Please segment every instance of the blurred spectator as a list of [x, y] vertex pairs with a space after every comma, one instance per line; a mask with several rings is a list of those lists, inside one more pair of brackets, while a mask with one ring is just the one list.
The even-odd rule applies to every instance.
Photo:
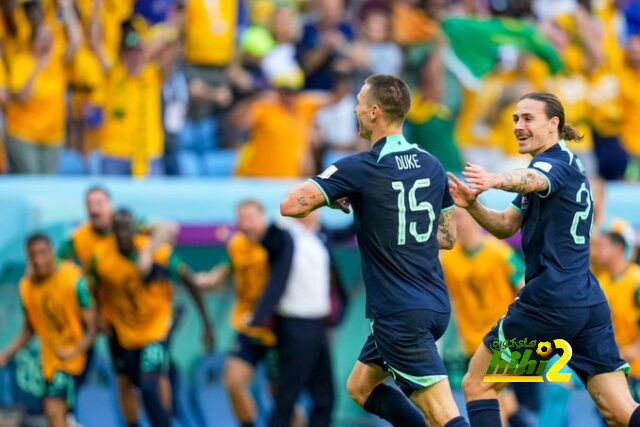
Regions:
[[266, 177], [295, 177], [313, 175], [313, 160], [311, 156], [310, 136], [316, 111], [330, 102], [329, 97], [323, 94], [299, 92], [304, 83], [304, 77], [300, 69], [291, 69], [290, 71], [273, 77], [272, 84], [277, 91], [261, 94], [256, 99], [244, 101], [235, 108], [232, 114], [232, 122], [236, 127], [250, 132], [250, 139], [241, 150], [237, 170], [237, 176]]
[[410, 48], [409, 61], [415, 61], [409, 64], [410, 70], [416, 70], [418, 77], [417, 86], [412, 88], [412, 102], [405, 126], [405, 133], [408, 140], [412, 143], [417, 144], [438, 158], [446, 170], [456, 173], [462, 171], [462, 161], [455, 136], [455, 126], [460, 112], [462, 99], [462, 87], [456, 78], [444, 67], [442, 52], [442, 41], [437, 43], [416, 45]]
[[[104, 100], [105, 104], [105, 122], [101, 130], [100, 152], [101, 156], [101, 172], [106, 174], [142, 176], [163, 174], [163, 165], [164, 141], [161, 110], [161, 89], [163, 81], [162, 69], [164, 65], [161, 61], [166, 59], [158, 55], [176, 35], [168, 33], [163, 38], [144, 43], [140, 35], [133, 27], [129, 20], [123, 23], [123, 35], [120, 59], [105, 70], [107, 77]], [[108, 64], [108, 60], [102, 60], [103, 64]]]
[[64, 48], [62, 40], [54, 39], [54, 33], [49, 26], [42, 25], [34, 30], [30, 49], [22, 51], [8, 57], [9, 81], [9, 88], [12, 94], [12, 99], [7, 105], [7, 137], [6, 144], [12, 173], [53, 174], [57, 169], [58, 162], [65, 139], [66, 116], [65, 100], [67, 80], [65, 71]]
[[291, 7], [278, 7], [274, 12], [271, 19], [270, 28], [275, 45], [270, 50], [262, 60], [262, 69], [265, 75], [270, 79], [274, 78], [278, 74], [296, 68], [300, 68], [296, 55], [296, 44], [300, 36], [299, 18], [295, 10]]
[[[332, 97], [338, 101], [321, 109], [317, 112], [315, 123], [319, 133], [318, 138], [321, 143], [318, 151], [332, 150], [345, 151], [354, 150], [358, 139], [358, 133], [357, 120], [354, 114], [355, 108], [357, 101], [353, 91], [352, 79], [349, 75], [343, 74], [338, 74], [332, 89]], [[316, 156], [318, 159], [322, 156]]]
[[[5, 120], [4, 111], [5, 105], [9, 98], [8, 84], [7, 79], [7, 70], [4, 61], [0, 60], [0, 174], [7, 172], [7, 161], [4, 143], [5, 127]], [[0, 58], [3, 58], [3, 46], [0, 42]]]
[[627, 172], [627, 178], [636, 181], [640, 179], [640, 135], [637, 130], [640, 129], [640, 98], [638, 95], [638, 89], [640, 86], [640, 32], [630, 36], [627, 47], [626, 56], [626, 63], [621, 75], [621, 103], [624, 114], [622, 120], [621, 136], [625, 147], [631, 156], [631, 160]]
[[387, 74], [399, 76], [402, 70], [403, 60], [403, 55], [399, 46], [391, 40], [391, 20], [390, 15], [391, 11], [387, 3], [381, 0], [368, 0], [360, 9], [360, 26], [357, 39], [353, 49], [353, 57], [357, 70], [356, 79], [359, 83], [372, 74]]
[[172, 10], [175, 6], [176, 0], [135, 0], [134, 9], [134, 14], [144, 17], [147, 22], [152, 25], [166, 22], [170, 17]]
[[[230, 105], [232, 101], [232, 92], [227, 68], [235, 56], [235, 43], [237, 36], [240, 4], [242, 0], [187, 0], [185, 10], [186, 49], [185, 54], [188, 66], [187, 70], [190, 87], [190, 95], [189, 118], [197, 123], [204, 117], [211, 117], [215, 113], [219, 113]], [[224, 122], [217, 127], [222, 131], [230, 126], [224, 125], [225, 117], [217, 117]], [[222, 132], [220, 136], [224, 140], [226, 136]]]
[[319, 0], [319, 15], [304, 24], [302, 37], [297, 47], [297, 56], [306, 76], [305, 88], [310, 89], [330, 90], [333, 86], [336, 71], [350, 72], [354, 69], [350, 56], [352, 51], [351, 44], [354, 40], [355, 34], [351, 24], [345, 19], [344, 0]]
[[162, 54], [167, 57], [164, 70], [165, 80], [162, 89], [164, 140], [164, 170], [166, 175], [180, 175], [177, 155], [179, 140], [179, 135], [185, 124], [189, 100], [189, 90], [186, 72], [183, 62], [183, 38], [178, 38], [169, 44]]

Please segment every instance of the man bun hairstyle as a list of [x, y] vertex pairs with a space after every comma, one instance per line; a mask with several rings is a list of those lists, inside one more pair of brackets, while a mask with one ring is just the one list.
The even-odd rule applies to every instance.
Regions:
[[409, 87], [404, 81], [394, 76], [378, 74], [368, 77], [364, 82], [369, 86], [368, 95], [371, 102], [379, 105], [383, 111], [384, 115], [389, 122], [402, 122], [406, 116], [410, 108], [411, 98]]
[[559, 99], [554, 94], [547, 92], [538, 91], [526, 94], [520, 98], [520, 100], [531, 99], [543, 102], [545, 105], [545, 113], [547, 118], [551, 119], [554, 117], [558, 117], [559, 121], [557, 129], [560, 138], [567, 141], [579, 141], [583, 139], [583, 135], [581, 135], [573, 125], [565, 123], [565, 116], [564, 109]]

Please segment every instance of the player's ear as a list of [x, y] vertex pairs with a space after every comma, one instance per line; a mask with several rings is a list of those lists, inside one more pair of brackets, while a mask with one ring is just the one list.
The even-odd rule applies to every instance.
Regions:
[[558, 128], [559, 122], [559, 118], [556, 116], [555, 116], [551, 118], [549, 122], [550, 131], [552, 131]]

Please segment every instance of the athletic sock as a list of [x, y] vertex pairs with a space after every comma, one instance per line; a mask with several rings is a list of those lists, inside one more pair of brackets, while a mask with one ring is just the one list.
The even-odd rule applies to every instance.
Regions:
[[390, 422], [393, 426], [402, 427], [425, 427], [426, 424], [423, 416], [419, 410], [399, 391], [390, 386], [384, 384], [380, 384], [374, 388], [364, 405], [365, 410], [382, 418]]
[[501, 427], [501, 421], [499, 404], [497, 399], [486, 399], [482, 400], [478, 400], [467, 402], [467, 411], [469, 418], [471, 427]]

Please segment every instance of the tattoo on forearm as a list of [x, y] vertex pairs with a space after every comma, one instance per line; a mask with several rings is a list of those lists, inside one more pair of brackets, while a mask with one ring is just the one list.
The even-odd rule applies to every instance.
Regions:
[[548, 188], [548, 183], [540, 173], [529, 169], [517, 169], [502, 174], [502, 183], [497, 188], [502, 190], [520, 193], [521, 194], [544, 191]]
[[451, 248], [455, 243], [455, 237], [452, 230], [451, 221], [453, 217], [454, 210], [452, 209], [446, 210], [448, 211], [441, 212], [439, 220], [438, 231], [438, 240], [440, 247], [447, 248]]
[[313, 195], [303, 196], [297, 196], [296, 199], [299, 205], [305, 207], [307, 207], [315, 201], [314, 199], [318, 198], [319, 196], [312, 194]]

